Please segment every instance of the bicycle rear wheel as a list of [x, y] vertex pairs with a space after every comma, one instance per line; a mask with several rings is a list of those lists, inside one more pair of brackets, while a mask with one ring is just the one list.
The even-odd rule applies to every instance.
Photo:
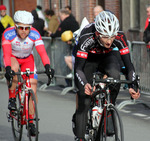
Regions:
[[[102, 119], [101, 120], [99, 129], [96, 141], [124, 141], [124, 134], [122, 121], [119, 114], [117, 109], [114, 106], [110, 105], [108, 109], [110, 110], [105, 109], [103, 113]], [[108, 126], [109, 126], [111, 125], [107, 125], [111, 123], [109, 122], [108, 121], [108, 115], [111, 115], [112, 124], [113, 130], [114, 130], [112, 134], [109, 134], [108, 131]], [[106, 114], [107, 116], [105, 116]]]
[[16, 111], [10, 111], [11, 122], [13, 137], [14, 135], [14, 140], [17, 141], [21, 141], [23, 128], [23, 125], [21, 125], [21, 113], [22, 115], [21, 110], [21, 104], [19, 96], [21, 95], [17, 94], [16, 97], [16, 107], [17, 107]]
[[[28, 133], [29, 141], [38, 141], [38, 133], [39, 135], [38, 128], [38, 116], [37, 105], [35, 95], [32, 89], [30, 89], [29, 92], [28, 107], [28, 118], [29, 116], [29, 112], [31, 107], [33, 107], [32, 111], [33, 109], [34, 111], [33, 110], [34, 114], [34, 115], [33, 119], [31, 119], [29, 118], [27, 123], [27, 127]], [[31, 134], [29, 124], [32, 123], [35, 125], [35, 135], [33, 135]], [[31, 105], [31, 102], [30, 104], [29, 100], [32, 99], [32, 104], [34, 105]]]

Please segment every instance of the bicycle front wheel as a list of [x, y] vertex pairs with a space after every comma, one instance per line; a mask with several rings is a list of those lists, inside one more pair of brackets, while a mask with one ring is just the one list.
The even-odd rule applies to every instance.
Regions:
[[22, 115], [21, 110], [21, 104], [19, 96], [21, 95], [17, 94], [16, 97], [16, 108], [17, 106], [16, 111], [10, 111], [11, 122], [13, 137], [14, 135], [14, 140], [17, 141], [21, 141], [22, 136], [23, 126], [21, 123], [21, 113]]
[[[28, 114], [29, 120], [28, 118], [27, 126], [29, 141], [38, 141], [38, 133], [39, 135], [38, 126], [38, 116], [37, 105], [35, 95], [32, 89], [29, 90], [28, 105]], [[29, 115], [30, 110], [32, 110], [32, 113], [34, 113], [33, 115], [35, 116], [31, 119]], [[33, 124], [32, 125], [32, 126], [29, 125]]]
[[114, 106], [110, 105], [109, 108], [105, 108], [103, 114], [100, 124], [99, 130], [98, 133], [97, 140], [95, 141], [124, 141], [124, 134], [122, 121], [117, 109]]

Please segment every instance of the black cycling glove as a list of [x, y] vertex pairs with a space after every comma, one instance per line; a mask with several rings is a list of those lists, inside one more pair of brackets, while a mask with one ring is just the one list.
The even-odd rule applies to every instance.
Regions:
[[50, 68], [50, 66], [51, 65], [47, 64], [45, 66], [45, 73], [46, 73], [48, 77], [49, 75], [51, 80], [54, 76], [54, 69]]
[[14, 78], [12, 77], [16, 74], [15, 73], [12, 69], [11, 71], [11, 67], [9, 66], [8, 66], [4, 69], [6, 69], [5, 77], [9, 82], [11, 78]]
[[137, 92], [139, 88], [139, 85], [137, 80], [133, 80], [135, 81], [131, 84], [129, 84], [129, 88], [132, 88]]

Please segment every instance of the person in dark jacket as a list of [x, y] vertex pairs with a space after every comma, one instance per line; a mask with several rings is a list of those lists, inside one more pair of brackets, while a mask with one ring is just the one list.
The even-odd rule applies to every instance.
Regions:
[[65, 5], [65, 9], [69, 11], [71, 17], [75, 18], [73, 14], [72, 13], [71, 6], [67, 5], [66, 7]]
[[59, 15], [61, 22], [58, 28], [54, 34], [50, 33], [50, 36], [53, 38], [57, 37], [61, 37], [61, 35], [64, 31], [71, 30], [73, 32], [79, 29], [79, 25], [77, 21], [71, 16], [70, 17], [70, 12], [69, 14], [68, 10], [64, 9], [61, 9], [59, 13]]
[[32, 10], [32, 12], [31, 12], [34, 18], [34, 23], [32, 25], [34, 28], [38, 30], [41, 36], [44, 36], [45, 31], [44, 30], [44, 20], [38, 17], [38, 15], [36, 11], [37, 10]]

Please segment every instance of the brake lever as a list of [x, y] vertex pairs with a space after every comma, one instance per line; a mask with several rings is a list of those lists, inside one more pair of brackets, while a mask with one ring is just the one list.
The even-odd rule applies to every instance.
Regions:
[[47, 86], [49, 86], [51, 82], [51, 78], [52, 77], [48, 76], [48, 81]]

